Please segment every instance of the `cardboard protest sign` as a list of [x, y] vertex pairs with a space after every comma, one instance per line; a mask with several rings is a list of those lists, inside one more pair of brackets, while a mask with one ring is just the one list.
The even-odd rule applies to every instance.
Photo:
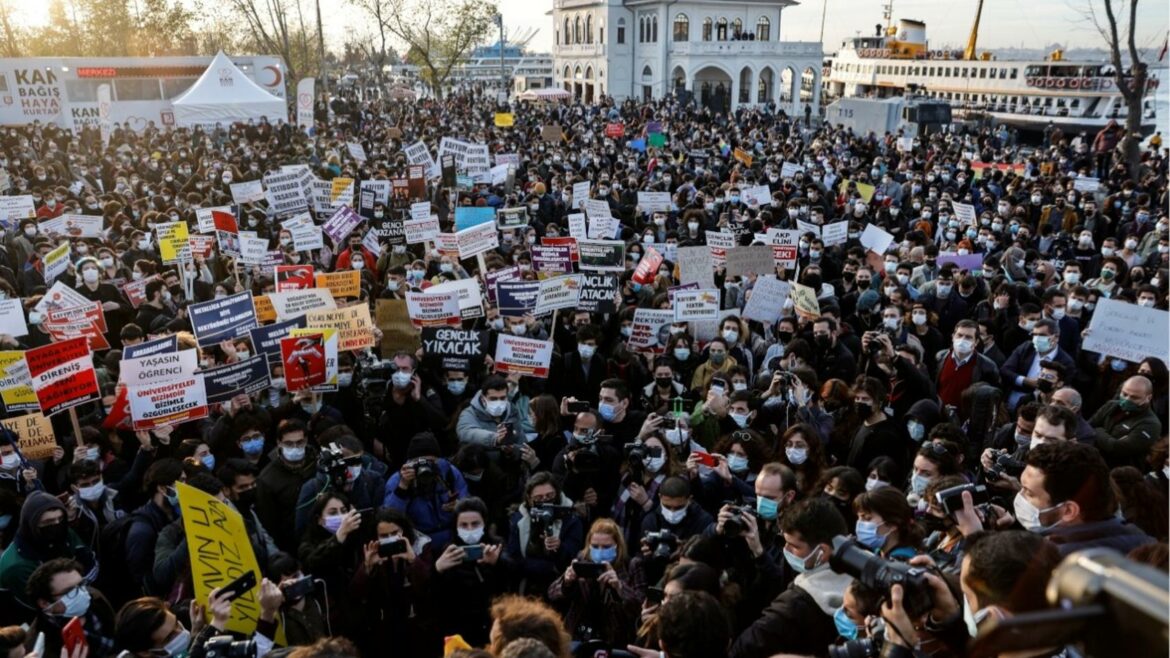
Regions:
[[27, 363], [24, 358], [24, 351], [0, 351], [0, 400], [6, 413], [11, 413], [19, 411], [40, 411], [39, 399], [33, 390]]
[[753, 158], [746, 150], [736, 147], [733, 152], [733, 158], [748, 167], [752, 166]]
[[271, 294], [267, 296], [275, 312], [276, 317], [281, 320], [287, 320], [299, 317], [311, 310], [336, 308], [335, 300], [329, 290], [320, 288]]
[[248, 331], [257, 324], [256, 315], [251, 293], [246, 291], [225, 297], [191, 305], [188, 310], [192, 328], [200, 347], [215, 345], [224, 340], [229, 340], [248, 335]]
[[[241, 515], [230, 504], [179, 481], [176, 486], [189, 556], [188, 562], [196, 600], [206, 601], [211, 591], [224, 586], [247, 572], [262, 573], [255, 557], [248, 534]], [[250, 636], [255, 631], [260, 612], [259, 596], [260, 586], [258, 581], [256, 586], [232, 601], [230, 618], [225, 630]]]
[[139, 386], [189, 377], [195, 374], [198, 364], [198, 354], [196, 349], [185, 349], [172, 352], [164, 352], [122, 359], [119, 372], [120, 381], [130, 386]]
[[262, 181], [256, 180], [238, 183], [232, 183], [230, 186], [231, 195], [234, 203], [239, 205], [261, 201], [265, 199]]
[[460, 326], [462, 321], [461, 313], [459, 309], [459, 292], [447, 292], [431, 294], [409, 291], [406, 295], [407, 307], [412, 324], [417, 328], [440, 326]]
[[207, 404], [223, 403], [242, 393], [254, 394], [271, 387], [271, 380], [267, 354], [255, 354], [244, 360], [206, 370], [202, 374]]
[[517, 374], [539, 378], [548, 378], [553, 346], [552, 340], [538, 340], [505, 334], [497, 336], [496, 352], [494, 358], [496, 372], [507, 374]]
[[100, 395], [90, 349], [86, 338], [80, 337], [28, 350], [24, 353], [32, 388], [37, 397], [41, 413], [49, 417], [61, 411], [100, 399]]
[[846, 243], [848, 239], [848, 232], [849, 222], [846, 220], [823, 225], [821, 235], [823, 243], [827, 247], [835, 246]]
[[57, 247], [45, 254], [42, 260], [43, 272], [43, 276], [46, 283], [54, 282], [62, 274], [66, 272], [70, 263], [69, 259], [71, 246], [68, 241], [64, 241]]
[[718, 289], [680, 290], [674, 296], [674, 316], [675, 322], [694, 321], [707, 321], [719, 319], [720, 304], [720, 295]]
[[501, 316], [506, 317], [521, 317], [534, 312], [541, 283], [537, 281], [511, 280], [513, 281], [500, 281], [496, 283], [497, 290], [496, 295], [497, 307]]
[[611, 313], [616, 312], [617, 299], [619, 294], [618, 275], [611, 273], [593, 273], [587, 272], [579, 275], [582, 282], [577, 309], [593, 313]]
[[270, 299], [267, 295], [258, 295], [253, 298], [255, 309], [257, 322], [260, 323], [275, 321], [277, 317], [273, 306]]
[[398, 350], [413, 352], [419, 347], [419, 331], [412, 326], [405, 300], [389, 299], [376, 299], [375, 304], [375, 320], [376, 324], [383, 334], [380, 348], [383, 354], [392, 354]]
[[663, 261], [663, 256], [652, 246], [647, 246], [643, 255], [635, 269], [631, 278], [634, 282], [645, 285], [653, 283], [657, 276], [659, 267]]
[[254, 328], [249, 333], [254, 352], [266, 356], [269, 361], [279, 361], [280, 355], [280, 340], [289, 336], [292, 330], [306, 327], [306, 317], [303, 315], [296, 318]]
[[359, 271], [350, 269], [345, 271], [316, 273], [316, 288], [327, 290], [335, 300], [341, 298], [356, 298], [360, 296], [361, 277]]
[[797, 315], [806, 320], [814, 320], [821, 315], [816, 293], [813, 288], [794, 282], [790, 283], [791, 289], [790, 294], [792, 298]]
[[21, 455], [30, 460], [43, 460], [50, 459], [57, 445], [51, 422], [47, 417], [37, 412], [10, 418], [0, 421], [2, 425], [17, 435]]
[[714, 277], [714, 263], [709, 247], [705, 246], [696, 246], [692, 247], [678, 247], [678, 256], [679, 280], [681, 284], [698, 283], [700, 288], [715, 288]]
[[578, 304], [581, 286], [581, 278], [575, 274], [541, 280], [539, 288], [534, 313], [536, 315], [544, 315], [563, 308], [575, 308]]
[[541, 128], [541, 140], [547, 142], [560, 142], [563, 137], [563, 132], [561, 126], [554, 124], [546, 125]]
[[784, 302], [788, 299], [790, 292], [790, 286], [788, 282], [779, 280], [774, 276], [759, 276], [752, 287], [746, 304], [743, 309], [742, 315], [745, 319], [756, 320], [768, 326], [778, 321], [782, 313]]
[[326, 383], [326, 359], [324, 334], [319, 331], [310, 335], [292, 336], [280, 340], [281, 361], [284, 368], [286, 387], [290, 393], [321, 385]]
[[355, 190], [355, 181], [351, 178], [346, 178], [338, 177], [329, 181], [329, 198], [331, 208], [336, 209], [342, 206], [347, 206], [352, 208]]
[[735, 234], [728, 232], [710, 231], [705, 234], [708, 248], [711, 254], [713, 264], [716, 266], [724, 266], [726, 262], [726, 256], [728, 251], [736, 247], [737, 242]]
[[635, 312], [630, 336], [627, 340], [627, 346], [632, 350], [637, 351], [662, 353], [670, 337], [670, 325], [674, 322], [675, 312], [669, 309], [654, 309], [638, 308]]
[[29, 334], [21, 298], [0, 300], [0, 335], [8, 335], [14, 337], [21, 337]]
[[135, 345], [124, 345], [122, 359], [131, 359], [178, 351], [178, 345], [177, 335], [172, 335], [167, 336]]
[[323, 309], [308, 312], [305, 317], [308, 329], [330, 329], [336, 331], [339, 351], [354, 351], [375, 346], [373, 326], [368, 305], [362, 301], [351, 306], [332, 310]]
[[660, 212], [670, 212], [672, 203], [670, 192], [653, 192], [639, 191], [637, 194], [637, 204], [645, 213]]
[[529, 221], [527, 208], [523, 207], [516, 207], [512, 208], [501, 208], [496, 214], [497, 227], [502, 230], [520, 228], [528, 225]]
[[462, 319], [472, 319], [484, 316], [483, 303], [483, 295], [477, 278], [466, 278], [446, 282], [431, 286], [424, 290], [424, 294], [429, 294], [453, 292], [457, 294], [460, 312]]
[[479, 254], [497, 248], [499, 244], [499, 234], [494, 223], [485, 223], [457, 231], [455, 235], [457, 242], [459, 259], [472, 258]]
[[104, 217], [100, 215], [63, 214], [40, 223], [40, 231], [45, 234], [71, 238], [101, 238], [104, 225]]
[[440, 231], [439, 222], [437, 216], [431, 215], [425, 218], [408, 220], [403, 223], [406, 244], [417, 244], [432, 240], [434, 240]]
[[313, 288], [315, 284], [314, 267], [309, 264], [301, 265], [283, 265], [275, 267], [275, 292], [283, 292], [291, 290], [299, 290]]
[[772, 273], [775, 268], [773, 248], [767, 245], [751, 245], [749, 246], [736, 246], [726, 251], [726, 276], [730, 277], [737, 276], [746, 276], [750, 274], [760, 275]]
[[579, 263], [581, 270], [620, 272], [624, 271], [625, 252], [626, 244], [619, 240], [578, 240]]
[[1103, 297], [1098, 300], [1096, 310], [1091, 320], [1082, 345], [1083, 349], [1137, 363], [1149, 356], [1163, 354], [1166, 348], [1167, 328], [1170, 324], [1170, 312]]
[[425, 363], [439, 372], [454, 370], [470, 373], [481, 369], [484, 361], [483, 347], [487, 342], [483, 333], [479, 331], [445, 327], [427, 328], [421, 331], [421, 337]]

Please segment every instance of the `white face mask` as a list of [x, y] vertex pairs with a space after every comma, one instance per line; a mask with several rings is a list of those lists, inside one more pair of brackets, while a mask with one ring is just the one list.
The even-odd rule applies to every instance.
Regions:
[[785, 451], [786, 456], [791, 464], [796, 465], [801, 465], [806, 462], [808, 454], [807, 448], [792, 447], [794, 448], [786, 448]]
[[457, 529], [457, 533], [460, 539], [464, 544], [469, 545], [477, 544], [482, 540], [484, 533], [484, 528], [482, 525], [472, 529], [467, 529], [461, 528]]
[[668, 523], [672, 525], [680, 523], [685, 518], [687, 510], [685, 507], [678, 510], [671, 510], [662, 505], [660, 508], [662, 516]]

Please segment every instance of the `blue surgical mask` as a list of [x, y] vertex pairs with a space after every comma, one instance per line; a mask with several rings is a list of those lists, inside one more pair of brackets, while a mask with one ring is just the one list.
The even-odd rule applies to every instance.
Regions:
[[688, 348], [675, 348], [673, 352], [675, 358], [680, 361], [685, 361], [689, 359], [692, 351]]
[[216, 460], [214, 455], [209, 453], [201, 458], [201, 461], [206, 468], [210, 471], [214, 471]]
[[747, 471], [749, 466], [748, 458], [740, 455], [732, 454], [727, 457], [728, 469], [734, 473], [742, 473]]
[[1036, 350], [1041, 353], [1045, 353], [1052, 349], [1052, 338], [1049, 336], [1033, 336], [1032, 339], [1033, 344]]
[[872, 550], [876, 551], [882, 547], [886, 540], [886, 536], [878, 533], [879, 524], [873, 522], [858, 520], [855, 526], [855, 533], [859, 542]]
[[14, 518], [12, 514], [6, 514], [4, 515], [0, 515], [0, 530], [4, 530], [8, 528]]
[[241, 444], [241, 448], [246, 455], [253, 456], [258, 455], [263, 451], [264, 445], [264, 438], [260, 436], [245, 440]]
[[858, 628], [855, 622], [846, 615], [843, 605], [834, 612], [833, 617], [836, 628], [840, 636], [851, 641], [857, 638]]
[[330, 533], [336, 533], [341, 526], [344, 518], [344, 514], [337, 514], [333, 515], [327, 515], [324, 519], [323, 527]]
[[605, 548], [590, 548], [590, 560], [594, 563], [612, 563], [616, 561], [617, 557], [617, 546], [613, 546]]
[[908, 421], [907, 428], [910, 438], [916, 442], [920, 442], [923, 439], [925, 430], [923, 424], [916, 421]]
[[467, 380], [452, 380], [447, 382], [447, 390], [454, 395], [461, 395], [466, 391]]
[[768, 498], [758, 496], [756, 500], [756, 511], [760, 518], [766, 520], [773, 520], [778, 517], [779, 509], [779, 502]]
[[612, 422], [618, 413], [614, 404], [604, 402], [599, 404], [598, 411], [603, 420], [607, 422]]
[[920, 474], [915, 474], [911, 476], [910, 486], [914, 494], [921, 496], [925, 493], [926, 487], [930, 484], [930, 479]]
[[797, 573], [805, 573], [810, 569], [806, 565], [808, 560], [818, 554], [821, 549], [818, 547], [809, 557], [803, 558], [797, 556], [790, 552], [786, 546], [783, 550], [784, 557], [789, 566]]

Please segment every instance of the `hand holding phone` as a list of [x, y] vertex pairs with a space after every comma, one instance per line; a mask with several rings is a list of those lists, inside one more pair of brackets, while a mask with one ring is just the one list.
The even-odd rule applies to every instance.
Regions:
[[484, 546], [480, 544], [463, 546], [464, 558], [464, 562], [476, 562], [483, 558], [484, 552]]
[[713, 454], [698, 452], [694, 453], [699, 464], [712, 468], [716, 467], [718, 463], [718, 459]]
[[78, 647], [87, 647], [87, 640], [84, 633], [83, 625], [83, 621], [81, 617], [74, 617], [63, 627], [61, 632], [63, 647], [65, 648], [68, 655], [74, 655], [74, 650]]
[[225, 598], [229, 601], [234, 600], [242, 596], [256, 587], [258, 583], [257, 576], [254, 571], [248, 571], [227, 584], [220, 590], [219, 595], [221, 599]]

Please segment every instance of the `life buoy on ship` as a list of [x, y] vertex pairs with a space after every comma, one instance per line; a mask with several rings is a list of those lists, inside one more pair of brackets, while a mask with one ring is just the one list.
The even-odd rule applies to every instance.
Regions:
[[1065, 87], [1066, 85], [1066, 80], [1062, 78], [1056, 78], [1056, 82], [1055, 84], [1056, 88], [1061, 89]]
[[1068, 81], [1068, 85], [1069, 89], [1079, 89], [1082, 83], [1081, 79], [1072, 78]]

